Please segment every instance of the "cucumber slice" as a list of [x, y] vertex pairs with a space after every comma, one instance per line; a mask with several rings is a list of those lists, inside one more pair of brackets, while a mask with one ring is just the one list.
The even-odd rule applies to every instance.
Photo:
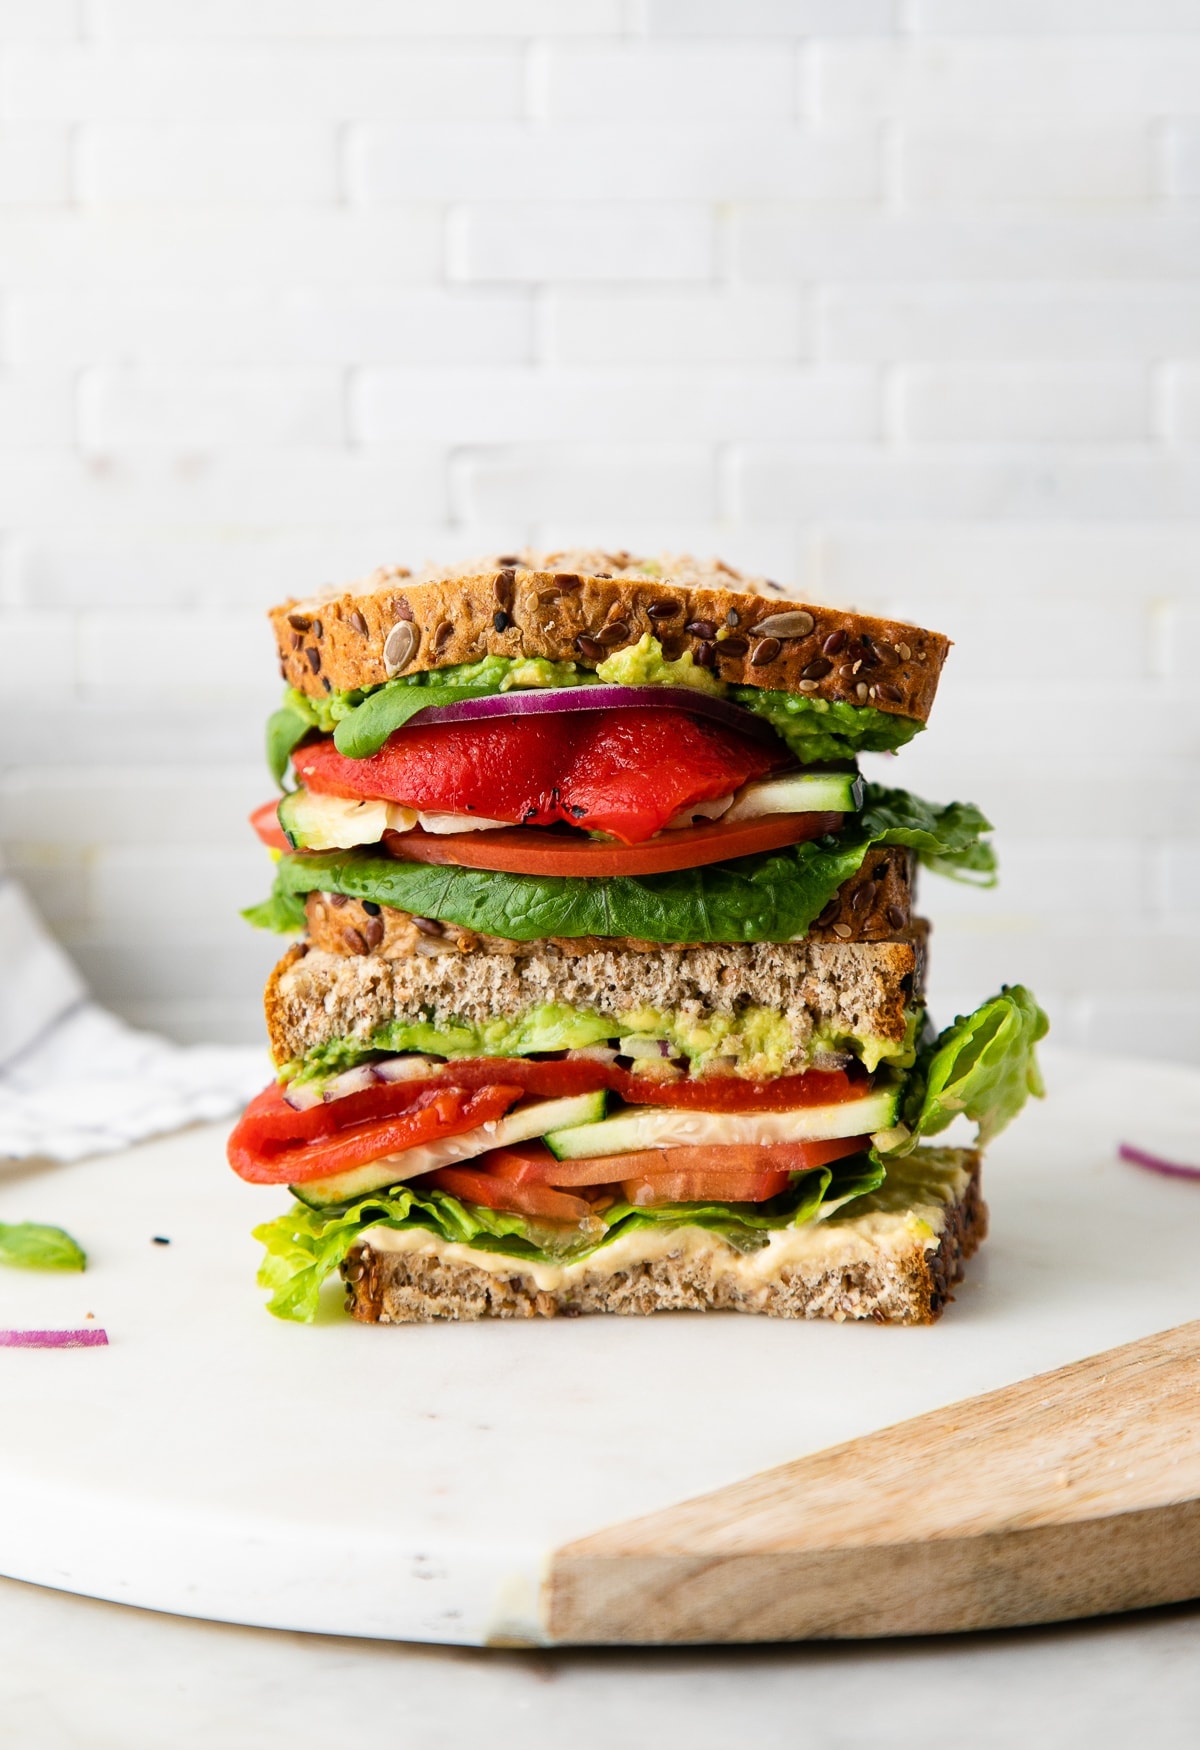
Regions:
[[703, 1145], [764, 1144], [842, 1138], [875, 1132], [893, 1125], [898, 1101], [898, 1088], [875, 1089], [861, 1099], [782, 1112], [731, 1114], [667, 1108], [629, 1109], [603, 1121], [546, 1134], [545, 1141], [558, 1160], [580, 1159], [649, 1149]]
[[721, 819], [728, 822], [736, 822], [776, 813], [827, 812], [855, 812], [862, 807], [863, 782], [854, 772], [801, 772], [747, 784]]
[[551, 1127], [560, 1135], [569, 1134], [569, 1126], [594, 1125], [603, 1118], [607, 1095], [604, 1089], [589, 1094], [532, 1102], [468, 1132], [423, 1144], [326, 1178], [289, 1187], [296, 1198], [313, 1209], [341, 1203], [502, 1146], [507, 1146], [541, 1137]]
[[379, 843], [385, 830], [408, 831], [417, 821], [416, 811], [384, 800], [346, 798], [313, 793], [300, 789], [283, 796], [278, 808], [278, 820], [295, 850], [349, 849], [358, 845]]

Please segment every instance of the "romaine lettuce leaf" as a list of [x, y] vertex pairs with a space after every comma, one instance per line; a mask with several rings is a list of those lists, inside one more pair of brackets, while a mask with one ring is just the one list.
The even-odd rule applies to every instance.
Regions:
[[60, 1227], [27, 1222], [15, 1224], [0, 1224], [0, 1264], [25, 1268], [51, 1270], [83, 1270], [86, 1266], [86, 1255], [76, 1241]]
[[1007, 987], [968, 1016], [959, 1018], [921, 1051], [907, 1082], [901, 1113], [911, 1139], [902, 1146], [909, 1150], [923, 1137], [943, 1132], [960, 1113], [978, 1125], [978, 1144], [983, 1147], [1015, 1117], [1030, 1095], [1040, 1097], [1045, 1093], [1034, 1047], [1048, 1032], [1049, 1020], [1025, 986]]
[[[909, 846], [928, 867], [987, 885], [994, 881], [995, 855], [981, 837], [991, 826], [974, 804], [931, 805], [905, 792], [871, 784], [865, 787], [864, 807], [839, 833], [780, 850], [689, 870], [637, 877], [590, 878], [518, 875], [448, 866], [406, 863], [370, 852], [333, 852], [280, 858], [274, 895], [282, 900], [316, 890], [335, 892], [522, 942], [550, 936], [626, 936], [667, 943], [783, 941], [803, 938], [813, 920], [877, 844]], [[270, 928], [272, 913], [262, 912]]]
[[319, 1211], [297, 1203], [284, 1215], [253, 1230], [266, 1250], [258, 1281], [272, 1292], [267, 1307], [275, 1316], [308, 1322], [315, 1316], [322, 1284], [340, 1265], [364, 1230], [380, 1224], [401, 1228], [421, 1227], [449, 1242], [468, 1244], [530, 1262], [570, 1262], [593, 1254], [621, 1233], [652, 1226], [700, 1226], [719, 1233], [740, 1251], [759, 1248], [770, 1230], [803, 1225], [814, 1219], [826, 1201], [833, 1207], [877, 1188], [883, 1182], [884, 1169], [864, 1154], [804, 1174], [784, 1193], [764, 1204], [676, 1204], [650, 1209], [619, 1203], [605, 1211], [592, 1233], [560, 1229], [516, 1215], [467, 1204], [445, 1192], [404, 1187]]

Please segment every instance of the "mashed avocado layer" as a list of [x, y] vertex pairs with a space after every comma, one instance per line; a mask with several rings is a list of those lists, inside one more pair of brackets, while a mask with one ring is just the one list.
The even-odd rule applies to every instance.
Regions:
[[735, 1014], [711, 1014], [700, 1019], [677, 1012], [642, 1008], [610, 1016], [562, 1005], [536, 1005], [515, 1016], [477, 1023], [454, 1017], [438, 1022], [418, 1016], [392, 1019], [364, 1038], [331, 1039], [281, 1068], [281, 1080], [318, 1081], [381, 1053], [419, 1052], [447, 1058], [514, 1057], [608, 1045], [634, 1060], [640, 1072], [659, 1073], [672, 1061], [689, 1074], [728, 1073], [754, 1079], [769, 1079], [850, 1053], [872, 1071], [885, 1063], [902, 1069], [913, 1063], [922, 1011], [910, 1012], [903, 1041], [871, 1035], [852, 1036], [817, 1030], [799, 1051], [795, 1031], [786, 1016], [769, 1009], [749, 1006]]

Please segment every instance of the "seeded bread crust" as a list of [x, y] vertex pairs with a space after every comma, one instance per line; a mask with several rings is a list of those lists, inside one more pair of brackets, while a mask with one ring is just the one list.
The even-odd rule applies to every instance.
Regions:
[[495, 655], [570, 660], [590, 668], [651, 632], [672, 660], [687, 651], [722, 680], [877, 708], [924, 722], [928, 717], [949, 643], [942, 635], [906, 624], [780, 598], [766, 580], [747, 579], [724, 565], [703, 566], [690, 558], [638, 561], [627, 555], [526, 553], [476, 561], [456, 572], [429, 572], [416, 579], [406, 568], [380, 569], [358, 586], [280, 605], [270, 613], [285, 681], [310, 696], [378, 686], [396, 674], [413, 674]]
[[[315, 892], [306, 896], [307, 936], [312, 947], [338, 955], [376, 954], [387, 960], [420, 953], [432, 956], [443, 952], [519, 954], [529, 946], [512, 940], [480, 934], [462, 926], [425, 918], [417, 919], [405, 911], [351, 898], [343, 894]], [[877, 847], [868, 852], [858, 873], [846, 882], [811, 927], [806, 940], [827, 942], [880, 941], [893, 938], [910, 927], [914, 874], [912, 853], [900, 847]], [[547, 938], [550, 946], [569, 958], [610, 950], [642, 954], [659, 954], [665, 944], [635, 938]], [[679, 949], [687, 944], [666, 944]]]
[[[374, 955], [332, 954], [300, 943], [281, 960], [266, 982], [265, 1009], [272, 1056], [281, 1065], [337, 1037], [367, 1042], [379, 1027], [396, 1018], [423, 1018], [438, 1026], [462, 1023], [481, 1025], [498, 1016], [515, 1017], [542, 1004], [560, 1004], [612, 1018], [614, 1037], [623, 1032], [619, 1016], [645, 1008], [677, 1011], [696, 1026], [718, 1017], [727, 1022], [754, 1005], [780, 1013], [788, 1025], [791, 1050], [777, 1073], [798, 1073], [813, 1064], [818, 1032], [879, 1038], [898, 1043], [905, 1038], [908, 1005], [921, 1001], [927, 924], [918, 919], [904, 938], [879, 943], [773, 944], [660, 948], [653, 956], [606, 946], [583, 955], [565, 956], [545, 942], [511, 944], [513, 952], [411, 954], [390, 960]], [[730, 1053], [737, 1050], [736, 1032], [729, 1039]]]
[[862, 1217], [846, 1217], [841, 1223], [848, 1241], [844, 1257], [817, 1267], [785, 1269], [780, 1280], [747, 1290], [730, 1268], [737, 1256], [728, 1246], [697, 1259], [681, 1247], [680, 1254], [578, 1282], [558, 1291], [540, 1290], [532, 1276], [515, 1267], [505, 1276], [458, 1260], [451, 1262], [427, 1254], [378, 1251], [368, 1243], [354, 1247], [342, 1267], [348, 1310], [358, 1321], [390, 1324], [566, 1316], [597, 1312], [639, 1316], [664, 1311], [733, 1311], [792, 1319], [873, 1320], [878, 1323], [925, 1325], [937, 1322], [964, 1272], [964, 1266], [987, 1235], [988, 1211], [981, 1194], [979, 1154], [956, 1150], [963, 1169], [958, 1195], [939, 1212], [922, 1207], [920, 1218], [934, 1229], [938, 1244], [929, 1248], [918, 1232], [901, 1250], [853, 1244]]

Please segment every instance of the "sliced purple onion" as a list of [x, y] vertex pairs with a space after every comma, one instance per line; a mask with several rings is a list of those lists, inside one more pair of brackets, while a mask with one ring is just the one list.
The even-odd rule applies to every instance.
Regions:
[[323, 1098], [325, 1102], [333, 1101], [364, 1090], [375, 1085], [376, 1079], [372, 1065], [363, 1064], [338, 1074], [324, 1083], [323, 1090]]
[[774, 731], [763, 719], [737, 705], [684, 685], [630, 686], [597, 684], [562, 688], [522, 689], [460, 701], [448, 706], [427, 707], [415, 713], [409, 722], [426, 724], [479, 721], [516, 715], [549, 715], [592, 710], [615, 709], [673, 708], [708, 718], [745, 733], [774, 738]]
[[592, 1046], [581, 1048], [571, 1048], [566, 1053], [566, 1061], [590, 1061], [610, 1065], [615, 1062], [618, 1055], [616, 1049], [604, 1046]]
[[444, 1059], [414, 1054], [386, 1059], [372, 1066], [375, 1079], [390, 1083], [419, 1079], [444, 1067]]
[[1118, 1150], [1119, 1158], [1143, 1169], [1163, 1176], [1188, 1180], [1200, 1181], [1200, 1167], [1171, 1161], [1130, 1144], [1120, 1143]]
[[74, 1348], [108, 1346], [107, 1332], [101, 1327], [91, 1326], [79, 1329], [0, 1329], [0, 1348]]
[[283, 1095], [284, 1101], [295, 1110], [303, 1112], [323, 1103], [324, 1096], [320, 1084], [313, 1082], [298, 1083], [293, 1081], [284, 1090]]

